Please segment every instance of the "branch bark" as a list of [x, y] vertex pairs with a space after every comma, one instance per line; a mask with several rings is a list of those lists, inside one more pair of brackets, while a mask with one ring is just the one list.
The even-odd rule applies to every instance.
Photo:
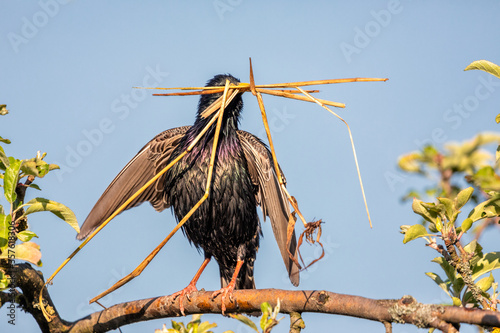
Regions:
[[[19, 306], [32, 315], [38, 324], [42, 332], [46, 333], [55, 332], [67, 332], [72, 324], [60, 318], [47, 290], [44, 286], [44, 281], [42, 273], [35, 270], [30, 264], [25, 263], [21, 264], [12, 265], [12, 279], [14, 286], [20, 288], [23, 294], [16, 296]], [[38, 304], [38, 298], [40, 291], [43, 287], [43, 295], [44, 305], [55, 317], [51, 322], [47, 322]]]
[[[251, 313], [259, 312], [261, 303], [268, 302], [274, 307], [280, 298], [280, 312], [300, 318], [298, 314], [306, 312], [326, 313], [349, 316], [381, 322], [387, 327], [388, 323], [402, 323], [411, 324], [421, 328], [435, 328], [445, 332], [458, 332], [455, 326], [462, 323], [491, 327], [500, 327], [500, 313], [481, 309], [467, 309], [458, 307], [423, 304], [419, 303], [411, 296], [404, 296], [400, 299], [388, 300], [376, 300], [363, 297], [313, 290], [290, 291], [274, 289], [263, 289], [261, 290], [236, 290], [233, 294], [236, 303], [226, 302], [226, 313], [244, 312]], [[60, 318], [45, 287], [43, 291], [46, 303], [54, 312], [55, 317], [51, 322], [47, 322], [38, 306], [38, 294], [44, 283], [43, 276], [28, 264], [18, 264], [13, 267], [16, 274], [15, 283], [24, 295], [24, 301], [20, 302], [21, 306], [33, 316], [43, 332], [106, 332], [125, 325], [155, 319], [180, 316], [179, 301], [173, 301], [169, 295], [121, 303], [89, 315], [74, 322], [68, 322]], [[210, 313], [221, 313], [220, 297], [211, 300], [212, 291], [200, 291], [192, 294], [189, 300], [183, 298], [185, 314]]]

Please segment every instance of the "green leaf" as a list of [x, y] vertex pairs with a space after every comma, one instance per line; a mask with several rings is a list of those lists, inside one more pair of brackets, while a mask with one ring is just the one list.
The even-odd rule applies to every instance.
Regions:
[[[183, 324], [181, 322], [181, 324], [180, 324], [177, 322], [173, 320], [172, 321], [172, 328], [178, 331], [181, 331], [182, 327], [183, 328]], [[182, 324], [182, 326], [181, 325]]]
[[412, 205], [412, 208], [415, 213], [421, 216], [426, 220], [435, 224], [437, 215], [434, 211], [430, 211], [425, 207], [423, 202], [421, 200], [414, 198]]
[[6, 198], [9, 203], [13, 203], [17, 198], [17, 196], [15, 192], [18, 181], [20, 167], [21, 165], [21, 161], [13, 158], [14, 157], [9, 157], [9, 165], [6, 170], [4, 176], [4, 193]]
[[487, 292], [491, 287], [493, 282], [494, 282], [494, 278], [491, 272], [490, 271], [490, 275], [481, 279], [477, 282], [475, 283], [483, 292]]
[[261, 310], [263, 314], [260, 321], [260, 326], [263, 331], [265, 330], [269, 323], [269, 322], [271, 319], [269, 318], [272, 313], [272, 309], [271, 305], [267, 302], [265, 302], [261, 304]]
[[42, 159], [46, 156], [46, 152], [41, 155], [40, 156], [40, 152], [38, 152], [36, 157], [34, 158], [23, 160], [21, 167], [21, 169], [24, 175], [32, 175], [36, 177], [42, 178], [50, 171], [61, 168], [55, 164], [49, 164]]
[[468, 65], [465, 69], [465, 71], [470, 70], [481, 70], [500, 78], [500, 66], [497, 65], [489, 61], [485, 60], [477, 60], [479, 61], [475, 61]]
[[54, 201], [42, 198], [35, 198], [26, 203], [26, 206], [29, 206], [25, 211], [24, 215], [28, 215], [35, 212], [44, 211], [49, 211], [66, 222], [79, 233], [80, 231], [77, 220], [75, 215], [69, 208], [62, 204]]
[[424, 226], [420, 225], [421, 224], [417, 224], [412, 226], [406, 231], [405, 236], [403, 242], [405, 244], [417, 238], [426, 236], [428, 235], [427, 231]]
[[436, 217], [436, 223], [430, 222], [428, 226], [427, 226], [429, 231], [433, 233], [436, 233], [441, 231], [443, 226], [441, 219], [438, 217]]
[[451, 199], [438, 197], [437, 199], [444, 207], [445, 214], [449, 222], [454, 222], [454, 207], [453, 202]]
[[[40, 247], [38, 244], [31, 242], [24, 242], [26, 243], [17, 244], [12, 251], [14, 251], [14, 260], [20, 260], [27, 261], [36, 265], [41, 266], [41, 256]], [[7, 253], [3, 252], [0, 256], [0, 259], [8, 259]]]
[[8, 114], [8, 110], [6, 109], [6, 105], [4, 104], [2, 105], [0, 105], [0, 115], [4, 115]]
[[0, 136], [0, 142], [7, 144], [9, 144], [12, 142], [8, 139], [4, 138]]
[[454, 295], [460, 295], [460, 294], [462, 290], [465, 285], [463, 279], [460, 274], [458, 274], [452, 266], [442, 257], [437, 257], [432, 260], [432, 262], [438, 263], [446, 274], [450, 283], [451, 283], [451, 287]]
[[476, 241], [478, 240], [473, 240], [468, 244], [464, 246], [464, 250], [467, 252], [473, 254], [471, 253], [479, 254], [481, 257], [482, 255], [482, 246]]
[[455, 297], [452, 297], [454, 307], [455, 306], [461, 306], [462, 304], [462, 303], [459, 298]]
[[500, 206], [497, 204], [500, 204], [500, 195], [496, 194], [496, 195], [476, 206], [470, 213], [468, 217], [474, 222], [484, 218], [493, 217], [500, 215]]
[[195, 327], [198, 328], [198, 327], [201, 322], [201, 314], [193, 314], [191, 320], [186, 326], [189, 331], [190, 329]]
[[37, 190], [41, 191], [41, 188], [36, 184], [33, 183], [28, 186], [31, 188], [33, 188]]
[[494, 177], [495, 173], [494, 169], [490, 166], [485, 166], [481, 168], [476, 172], [475, 177], [488, 178]]
[[484, 254], [477, 262], [475, 262], [472, 268], [472, 279], [475, 280], [482, 275], [496, 269], [500, 268], [500, 252], [492, 252]]
[[23, 160], [21, 167], [22, 172], [26, 175], [32, 175], [36, 177], [42, 178], [50, 171], [55, 169], [59, 169], [59, 166], [54, 164], [49, 164], [42, 160], [38, 158], [34, 158], [29, 160]]
[[437, 257], [432, 260], [431, 261], [439, 264], [446, 274], [449, 280], [453, 283], [453, 282], [456, 278], [457, 273], [456, 272], [454, 268], [442, 257]]
[[460, 294], [462, 290], [465, 285], [463, 279], [460, 274], [458, 274], [452, 266], [442, 257], [437, 257], [432, 260], [432, 262], [438, 263], [446, 274], [450, 283], [451, 283], [451, 287], [454, 295], [460, 295]]
[[263, 313], [262, 317], [260, 321], [260, 326], [265, 333], [270, 332], [273, 327], [277, 325], [282, 318], [278, 320], [276, 318], [279, 312], [280, 308], [280, 301], [278, 298], [276, 307], [273, 309], [271, 305], [267, 302], [262, 303], [261, 305], [261, 309]]
[[473, 181], [474, 184], [479, 187], [484, 191], [500, 191], [500, 177], [496, 174], [494, 169], [490, 166], [484, 166], [477, 171], [473, 176], [469, 176]]
[[443, 225], [441, 220], [438, 216], [436, 219], [436, 221], [435, 228], [437, 232], [440, 232], [442, 229]]
[[468, 291], [463, 295], [462, 299], [462, 303], [465, 304], [470, 304], [477, 305], [477, 300], [475, 300], [471, 291]]
[[8, 215], [0, 214], [0, 250], [2, 253], [6, 249], [8, 245], [9, 227], [11, 224], [11, 215]]
[[484, 255], [482, 251], [483, 249], [481, 245], [475, 240], [474, 240], [467, 244], [464, 248], [464, 249], [467, 253], [472, 254], [472, 258], [470, 260], [470, 266], [471, 268], [475, 267], [478, 262], [482, 259]]
[[455, 280], [452, 284], [452, 288], [455, 295], [460, 295], [460, 294], [465, 286], [465, 283], [461, 275], [459, 274], [458, 273]]
[[468, 218], [466, 218], [462, 223], [461, 227], [463, 232], [466, 233], [471, 227], [473, 222], [472, 219]]
[[4, 272], [0, 269], [0, 291], [7, 289], [10, 283], [10, 280]]
[[474, 189], [473, 187], [469, 187], [459, 192], [457, 196], [454, 201], [454, 206], [456, 210], [460, 210], [470, 199], [473, 193]]
[[[42, 178], [43, 177], [49, 172], [49, 164], [43, 161], [40, 161], [40, 163], [37, 163], [37, 169], [39, 172], [39, 173], [38, 177]], [[42, 162], [44, 163], [41, 163]]]
[[209, 331], [209, 330], [218, 326], [216, 325], [218, 324], [214, 323], [211, 324], [207, 321], [204, 322], [199, 324], [197, 331], [199, 333], [210, 333], [213, 331]]
[[9, 162], [8, 158], [5, 153], [4, 149], [0, 146], [0, 169], [3, 170], [7, 170], [5, 169], [9, 166]]
[[437, 216], [446, 217], [446, 210], [444, 205], [440, 203], [438, 204], [436, 204], [432, 202], [430, 203], [422, 202], [421, 204], [423, 208], [427, 210], [430, 213], [432, 213], [436, 215]]
[[238, 320], [243, 323], [257, 332], [259, 332], [257, 327], [255, 323], [247, 317], [241, 314], [229, 314], [230, 317], [234, 319]]
[[60, 169], [60, 166], [56, 164], [49, 164], [49, 171], [55, 170], [56, 169]]
[[38, 174], [37, 166], [35, 161], [28, 161], [26, 160], [22, 162], [21, 166], [21, 170], [24, 174], [28, 175], [32, 175], [38, 177], [39, 172]]
[[422, 150], [424, 154], [429, 160], [433, 160], [439, 153], [435, 146], [431, 145], [426, 145]]
[[449, 292], [448, 287], [450, 284], [450, 282], [444, 282], [437, 274], [430, 272], [426, 272], [428, 273], [424, 273], [428, 276], [444, 291], [448, 294], [450, 298], [452, 297], [450, 293]]
[[31, 240], [34, 237], [38, 238], [38, 237], [34, 232], [27, 230], [25, 230], [17, 234], [17, 237], [23, 242], [27, 242]]
[[421, 170], [420, 168], [419, 163], [421, 156], [422, 155], [418, 152], [414, 152], [403, 156], [399, 158], [398, 162], [398, 166], [404, 171], [409, 172], [414, 172], [418, 173], [422, 171]]
[[272, 309], [271, 305], [267, 302], [265, 302], [261, 304], [261, 311], [264, 313], [272, 313]]
[[481, 146], [487, 145], [493, 143], [500, 143], [500, 134], [495, 132], [482, 132], [477, 135], [473, 138], [472, 143], [477, 146], [476, 149], [480, 147]]

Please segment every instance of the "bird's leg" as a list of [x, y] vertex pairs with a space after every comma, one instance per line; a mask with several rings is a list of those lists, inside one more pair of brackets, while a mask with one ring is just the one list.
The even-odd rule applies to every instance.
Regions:
[[220, 289], [221, 290], [215, 291], [212, 295], [212, 299], [217, 297], [220, 293], [222, 295], [221, 298], [221, 304], [222, 314], [224, 315], [226, 309], [225, 302], [226, 299], [228, 295], [228, 293], [231, 301], [232, 303], [232, 294], [235, 288], [237, 278], [243, 264], [244, 264], [244, 260], [239, 260], [238, 258], [235, 270], [230, 282], [227, 286]]
[[183, 300], [185, 296], [189, 301], [189, 294], [198, 290], [196, 286], [196, 284], [202, 273], [210, 261], [212, 257], [206, 257], [202, 264], [191, 281], [188, 285], [188, 286], [183, 289], [182, 290], [175, 293], [170, 296], [173, 300], [180, 296], [179, 301], [179, 306], [181, 313], [183, 316], [185, 315], [184, 310]]

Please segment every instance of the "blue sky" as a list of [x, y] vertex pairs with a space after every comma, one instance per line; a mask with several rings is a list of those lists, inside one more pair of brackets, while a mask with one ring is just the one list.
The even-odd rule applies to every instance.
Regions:
[[[321, 87], [320, 98], [346, 103], [346, 109], [336, 111], [347, 120], [352, 129], [374, 227], [369, 229], [345, 125], [315, 104], [264, 95], [278, 158], [287, 178], [289, 191], [298, 199], [301, 210], [309, 220], [322, 218], [326, 257], [301, 275], [301, 289], [322, 289], [374, 298], [398, 298], [409, 293], [422, 302], [440, 303], [449, 300], [424, 273], [439, 270], [430, 260], [437, 255], [421, 241], [403, 245], [398, 226], [419, 222], [408, 204], [401, 204], [399, 199], [409, 187], [423, 185], [402, 175], [396, 168], [397, 157], [430, 142], [439, 146], [448, 141], [463, 141], [484, 130], [497, 131], [494, 119], [500, 104], [500, 83], [481, 71], [462, 71], [471, 61], [485, 59], [500, 64], [498, 2], [432, 1], [264, 1], [224, 0], [188, 2], [178, 1], [127, 1], [117, 2], [44, 0], [28, 2], [2, 1], [0, 17], [0, 104], [7, 104], [10, 114], [1, 118], [1, 135], [13, 140], [6, 153], [28, 159], [39, 150], [47, 152], [46, 161], [60, 164], [61, 169], [38, 181], [44, 192], [28, 193], [28, 197], [41, 196], [64, 203], [72, 209], [81, 223], [111, 180], [147, 141], [163, 130], [193, 123], [198, 97], [155, 97], [132, 86], [200, 86], [217, 73], [230, 73], [248, 83], [248, 57], [252, 57], [257, 84], [350, 77], [388, 77], [385, 83], [354, 83]], [[120, 215], [59, 273], [49, 291], [64, 320], [75, 320], [100, 308], [86, 304], [89, 300], [132, 270], [173, 228], [175, 221], [169, 210], [158, 214], [147, 204]], [[140, 277], [103, 300], [105, 305], [172, 293], [186, 286], [203, 259], [179, 232]], [[38, 234], [43, 256], [42, 271], [47, 278], [79, 243], [72, 229], [48, 213], [32, 216], [29, 226]], [[255, 272], [257, 288], [291, 288], [268, 222], [263, 224], [264, 236], [258, 255]], [[357, 319], [305, 313], [306, 333], [333, 326], [340, 331], [381, 330], [380, 324]], [[245, 97], [241, 128], [264, 137], [257, 101], [249, 93]], [[38, 332], [33, 318], [18, 312], [15, 328], [8, 325], [0, 309], [0, 332]], [[218, 265], [211, 263], [197, 285], [211, 291], [219, 287]], [[124, 327], [123, 332], [152, 331], [171, 321], [166, 319]], [[238, 322], [207, 314], [204, 319], [219, 323], [219, 332], [228, 329], [245, 332]], [[495, 230], [481, 242], [488, 251], [495, 251], [499, 232]], [[414, 328], [396, 325], [395, 332], [414, 332]], [[275, 332], [287, 332], [287, 318]], [[313, 247], [304, 253], [312, 258], [319, 252]]]

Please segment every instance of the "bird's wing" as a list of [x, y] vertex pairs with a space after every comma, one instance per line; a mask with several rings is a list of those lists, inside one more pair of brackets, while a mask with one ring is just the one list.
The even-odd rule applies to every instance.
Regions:
[[[97, 202], [82, 225], [81, 230], [76, 239], [81, 240], [88, 236], [91, 232], [104, 222], [110, 215], [152, 178], [166, 166], [171, 155], [190, 126], [185, 126], [167, 130], [159, 134], [143, 147], [133, 159], [124, 167], [107, 188]], [[125, 209], [127, 209], [137, 206], [148, 200], [157, 211], [161, 211], [170, 206], [169, 199], [165, 196], [164, 185], [164, 175], [149, 187], [129, 204]]]
[[[290, 210], [286, 196], [280, 186], [274, 166], [271, 153], [265, 144], [258, 138], [252, 134], [244, 131], [238, 131], [238, 135], [246, 158], [247, 164], [252, 181], [259, 189], [256, 195], [257, 203], [261, 206], [264, 216], [270, 216], [272, 228], [291, 281], [296, 287], [299, 283], [299, 269], [295, 263], [290, 258], [287, 249], [287, 229]], [[296, 258], [296, 237], [294, 232], [288, 249]]]

